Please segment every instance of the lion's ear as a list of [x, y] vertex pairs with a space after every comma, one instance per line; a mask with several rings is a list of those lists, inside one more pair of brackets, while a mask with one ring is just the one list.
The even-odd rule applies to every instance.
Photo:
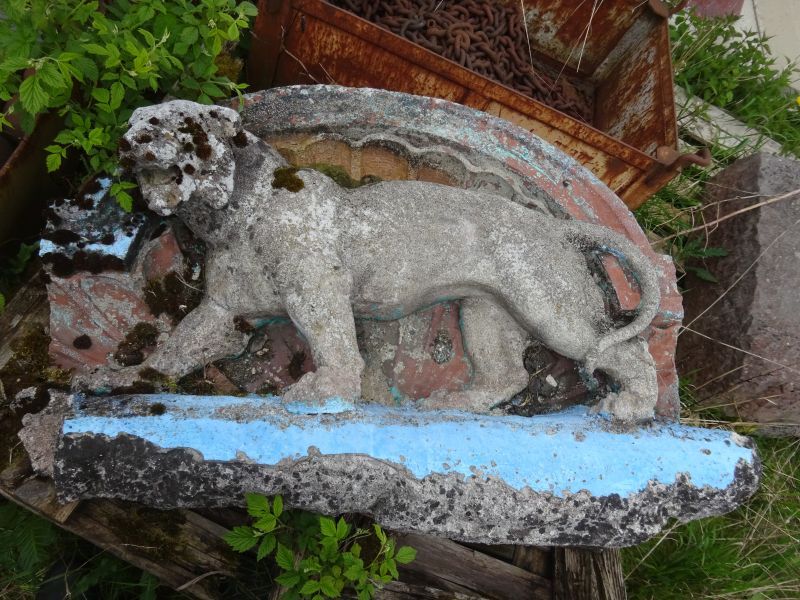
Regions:
[[222, 139], [228, 139], [233, 137], [242, 130], [241, 118], [238, 112], [229, 108], [214, 106], [208, 110], [205, 124], [208, 132]]

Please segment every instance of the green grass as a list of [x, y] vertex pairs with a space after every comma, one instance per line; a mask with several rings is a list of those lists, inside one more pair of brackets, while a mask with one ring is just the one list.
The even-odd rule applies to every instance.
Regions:
[[628, 593], [631, 600], [710, 599], [800, 599], [800, 444], [800, 440], [787, 438], [755, 438], [763, 464], [763, 477], [760, 489], [748, 503], [728, 515], [699, 520], [683, 525], [675, 525], [658, 538], [639, 546], [623, 550], [622, 555]]

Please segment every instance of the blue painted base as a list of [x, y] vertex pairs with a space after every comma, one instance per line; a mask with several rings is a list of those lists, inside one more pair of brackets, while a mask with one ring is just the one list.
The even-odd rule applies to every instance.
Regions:
[[[619, 512], [641, 514], [646, 522], [653, 513], [687, 519], [732, 509], [756, 488], [757, 458], [747, 439], [730, 432], [663, 423], [621, 432], [613, 422], [579, 407], [561, 413], [531, 417], [498, 417], [453, 411], [422, 411], [361, 404], [352, 410], [338, 402], [328, 414], [298, 414], [285, 410], [279, 398], [158, 395], [77, 400], [74, 414], [65, 420], [56, 480], [68, 496], [80, 479], [83, 495], [110, 495], [127, 498], [124, 483], [111, 493], [106, 482], [84, 481], [92, 462], [85, 449], [103, 447], [104, 456], [134, 439], [144, 454], [136, 458], [136, 450], [120, 451], [111, 469], [130, 469], [131, 477], [148, 469], [148, 458], [191, 449], [192, 460], [203, 465], [226, 465], [227, 472], [239, 465], [247, 482], [238, 493], [261, 487], [266, 492], [297, 496], [294, 504], [326, 512], [365, 511], [376, 515], [375, 498], [364, 499], [358, 476], [373, 469], [386, 485], [411, 486], [416, 492], [403, 491], [421, 503], [417, 516], [383, 517], [394, 528], [438, 532], [457, 538], [458, 522], [467, 520], [456, 505], [424, 508], [427, 494], [447, 496], [450, 489], [468, 490], [472, 510], [463, 509], [472, 524], [482, 505], [488, 507], [484, 525], [496, 528], [498, 518], [534, 523], [529, 513], [545, 503], [555, 519], [563, 506], [572, 505], [564, 530], [572, 530], [588, 513], [605, 520], [597, 504], [614, 498]], [[540, 533], [533, 527], [521, 538], [528, 543], [552, 543], [562, 532]], [[185, 505], [187, 496], [172, 486], [170, 496], [154, 500], [156, 505]], [[219, 505], [224, 486], [210, 492], [216, 480], [202, 481], [205, 492]], [[579, 540], [585, 545], [603, 545], [619, 536], [594, 532], [596, 543], [587, 543], [587, 533]], [[415, 527], [415, 523], [441, 513], [444, 527]], [[462, 534], [462, 539], [518, 542], [508, 532], [500, 538]], [[303, 470], [303, 485], [289, 488], [283, 477]], [[320, 473], [331, 473], [334, 488], [319, 488]], [[514, 515], [490, 514], [500, 504]], [[253, 469], [268, 483], [253, 485]], [[379, 485], [370, 494], [393, 494]], [[195, 473], [186, 475], [189, 488], [195, 485]], [[586, 502], [585, 515], [574, 507]], [[651, 522], [647, 535], [658, 532]], [[639, 529], [629, 538], [643, 537]], [[687, 489], [696, 496], [688, 501]]]

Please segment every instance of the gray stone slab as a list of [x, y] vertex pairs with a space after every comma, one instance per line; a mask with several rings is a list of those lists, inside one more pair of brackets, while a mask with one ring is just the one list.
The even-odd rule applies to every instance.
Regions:
[[[775, 432], [800, 433], [800, 306], [800, 296], [797, 291], [800, 278], [800, 199], [799, 195], [745, 212], [722, 222], [709, 232], [708, 246], [726, 248], [728, 256], [706, 260], [705, 265], [719, 281], [713, 284], [689, 276], [685, 303], [686, 317], [684, 322], [692, 331], [682, 332], [679, 347], [679, 366], [683, 373], [692, 374], [700, 396], [725, 407], [731, 415], [763, 423]], [[779, 195], [800, 189], [800, 161], [767, 154], [757, 154], [736, 162], [709, 181], [705, 218], [711, 221]]]

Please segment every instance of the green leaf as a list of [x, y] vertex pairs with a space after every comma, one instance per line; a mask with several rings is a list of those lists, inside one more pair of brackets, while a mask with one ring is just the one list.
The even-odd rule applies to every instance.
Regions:
[[250, 2], [245, 1], [238, 4], [238, 8], [241, 13], [247, 16], [255, 16], [258, 14], [258, 10], [256, 6]]
[[336, 532], [336, 537], [341, 540], [347, 537], [348, 533], [349, 533], [350, 527], [345, 521], [343, 517], [340, 517], [337, 523]]
[[114, 82], [111, 87], [110, 96], [110, 102], [109, 102], [111, 109], [116, 110], [121, 104], [125, 94], [125, 90], [121, 83], [117, 82]]
[[394, 579], [399, 579], [399, 574], [397, 570], [396, 563], [394, 559], [388, 559], [384, 562], [387, 566], [387, 569]]
[[274, 515], [270, 514], [266, 514], [266, 515], [257, 520], [254, 524], [255, 528], [263, 532], [270, 532], [274, 530], [277, 524], [277, 521]]
[[60, 153], [53, 153], [47, 155], [46, 159], [46, 163], [48, 172], [53, 172], [59, 169], [62, 161]]
[[288, 548], [279, 543], [277, 552], [276, 557], [276, 562], [282, 569], [286, 570], [290, 570], [294, 568], [294, 553]]
[[94, 99], [104, 104], [108, 104], [110, 96], [109, 90], [104, 88], [96, 88], [92, 90], [91, 94]]
[[416, 559], [417, 551], [413, 547], [407, 546], [403, 546], [398, 549], [395, 557], [397, 562], [401, 564], [406, 564], [410, 563]]
[[42, 88], [37, 76], [35, 74], [23, 80], [19, 88], [19, 94], [21, 103], [24, 109], [31, 115], [35, 115], [42, 111], [46, 107], [50, 97]]
[[103, 56], [108, 56], [109, 54], [108, 50], [102, 46], [92, 43], [88, 43], [81, 46], [90, 53]]
[[336, 526], [335, 522], [331, 519], [324, 516], [320, 516], [319, 520], [320, 524], [320, 530], [323, 536], [330, 537], [336, 537], [337, 533]]
[[698, 267], [688, 267], [687, 270], [692, 272], [700, 279], [712, 283], [718, 283], [717, 279], [711, 272], [704, 268]]
[[216, 84], [209, 82], [205, 82], [201, 84], [201, 90], [207, 95], [212, 98], [215, 97], [219, 97], [224, 95], [223, 91]]
[[[96, 81], [99, 75], [97, 67], [93, 60], [83, 56], [82, 56], [72, 60], [71, 66], [75, 67], [83, 76], [91, 81]], [[81, 82], [83, 79], [77, 77]]]
[[276, 545], [276, 537], [272, 534], [268, 534], [263, 537], [258, 549], [257, 554], [257, 561], [261, 560], [268, 555], [275, 549]]
[[338, 598], [341, 594], [337, 588], [336, 581], [332, 576], [326, 575], [321, 578], [319, 584], [319, 590], [326, 596], [330, 598]]
[[224, 535], [225, 540], [236, 552], [244, 552], [252, 548], [257, 543], [259, 538], [252, 529], [252, 528], [244, 526], [238, 526]]
[[138, 31], [146, 41], [147, 45], [151, 47], [155, 45], [155, 40], [154, 36], [150, 32], [145, 29], [140, 28], [136, 31]]
[[247, 510], [250, 515], [254, 517], [261, 517], [270, 514], [270, 508], [268, 500], [266, 497], [260, 494], [252, 493], [247, 493], [246, 496]]
[[188, 46], [195, 43], [198, 39], [199, 35], [198, 29], [194, 27], [185, 27], [181, 33], [180, 37], [180, 41]]
[[700, 252], [698, 254], [704, 257], [724, 257], [728, 255], [728, 250], [722, 247], [709, 247], [704, 249]]
[[344, 577], [351, 581], [357, 581], [364, 570], [363, 567], [356, 564], [354, 564], [344, 571]]
[[0, 63], [0, 70], [4, 71], [15, 72], [27, 68], [31, 63], [31, 59], [19, 56], [12, 56]]
[[287, 572], [282, 574], [275, 578], [275, 581], [279, 584], [287, 588], [291, 588], [295, 586], [300, 582], [301, 578], [300, 574], [293, 572]]
[[387, 537], [380, 526], [376, 522], [373, 526], [377, 538], [378, 538], [382, 545], [385, 545], [387, 541]]
[[229, 40], [233, 41], [238, 39], [239, 34], [239, 30], [236, 24], [232, 23], [227, 30], [227, 36]]
[[69, 87], [69, 82], [65, 80], [55, 64], [49, 62], [42, 65], [36, 72], [38, 79], [45, 85], [53, 89], [52, 92]]
[[320, 583], [315, 580], [307, 580], [304, 584], [300, 589], [300, 594], [305, 595], [310, 595], [320, 590]]
[[275, 517], [280, 517], [283, 512], [283, 503], [282, 496], [276, 495], [273, 499], [273, 506], [272, 511]]

